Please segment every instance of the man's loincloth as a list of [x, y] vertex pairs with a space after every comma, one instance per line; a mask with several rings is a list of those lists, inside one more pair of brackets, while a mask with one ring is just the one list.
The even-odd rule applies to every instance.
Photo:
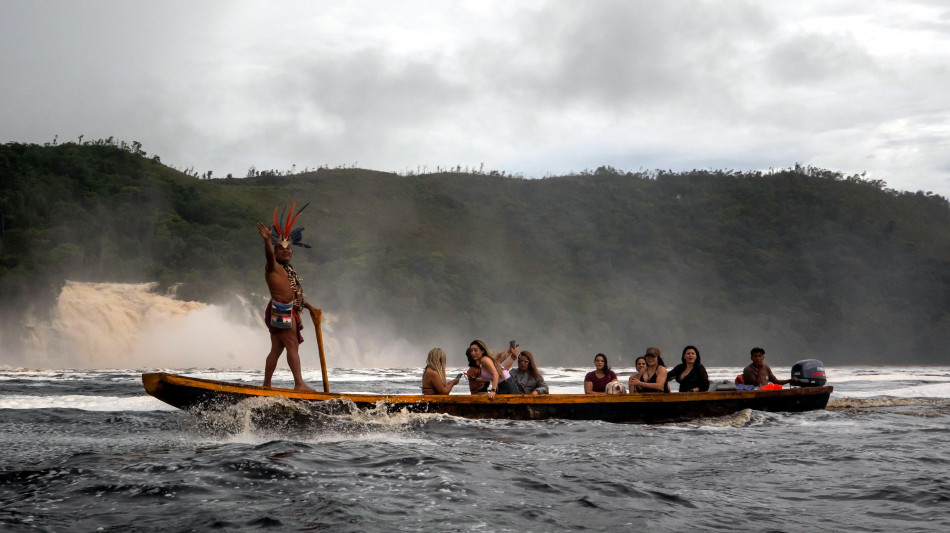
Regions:
[[[285, 306], [289, 304], [282, 304], [273, 300], [271, 300], [266, 306], [264, 318], [265, 324], [266, 324], [271, 335], [278, 335], [285, 330], [274, 326], [271, 323], [272, 313], [272, 309], [275, 303]], [[298, 343], [304, 343], [304, 338], [301, 332], [303, 327], [299, 314], [296, 309], [291, 309], [293, 317], [296, 322], [297, 326]]]

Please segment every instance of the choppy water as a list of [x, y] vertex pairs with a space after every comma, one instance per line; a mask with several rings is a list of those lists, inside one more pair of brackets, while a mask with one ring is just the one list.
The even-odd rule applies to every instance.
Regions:
[[[143, 393], [138, 370], [58, 371], [0, 370], [0, 531], [323, 531], [559, 531], [563, 530], [648, 531], [950, 531], [950, 367], [882, 370], [867, 368], [828, 368], [829, 383], [836, 387], [829, 409], [796, 415], [746, 411], [727, 418], [651, 426], [569, 421], [522, 422], [465, 420], [442, 415], [343, 415], [312, 420], [302, 426], [261, 420], [262, 407], [292, 409], [281, 404], [248, 406], [201, 418], [173, 409]], [[422, 369], [331, 370], [333, 391], [402, 393], [417, 392]], [[586, 369], [550, 369], [546, 376], [554, 392], [578, 392]], [[177, 372], [199, 377], [259, 384], [260, 372], [191, 370]], [[733, 377], [740, 368], [712, 368], [713, 379]], [[307, 374], [318, 385], [319, 370]]]

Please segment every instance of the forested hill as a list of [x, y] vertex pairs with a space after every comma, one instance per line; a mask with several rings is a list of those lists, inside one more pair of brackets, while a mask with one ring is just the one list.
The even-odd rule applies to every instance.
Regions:
[[[5, 349], [12, 349], [24, 316], [48, 313], [64, 280], [179, 283], [180, 298], [222, 303], [237, 293], [263, 299], [262, 250], [256, 221], [269, 222], [275, 205], [312, 202], [300, 219], [310, 250], [298, 249], [293, 260], [311, 300], [338, 318], [334, 327], [341, 333], [359, 324], [427, 348], [442, 345], [458, 363], [468, 341], [480, 337], [496, 348], [512, 337], [550, 364], [590, 367], [594, 353], [603, 352], [627, 365], [649, 345], [662, 346], [667, 364], [677, 363], [682, 346], [695, 343], [710, 366], [745, 365], [751, 346], [765, 346], [770, 364], [780, 365], [815, 356], [830, 364], [947, 364], [950, 333], [950, 207], [943, 196], [887, 190], [882, 183], [808, 167], [769, 174], [720, 171], [621, 173], [605, 167], [585, 174], [541, 179], [522, 179], [482, 173], [445, 173], [407, 176], [357, 169], [327, 169], [295, 175], [201, 180], [165, 166], [139, 149], [103, 143], [42, 146], [10, 143], [0, 147], [0, 305]], [[421, 366], [425, 353], [411, 353], [404, 366]]]

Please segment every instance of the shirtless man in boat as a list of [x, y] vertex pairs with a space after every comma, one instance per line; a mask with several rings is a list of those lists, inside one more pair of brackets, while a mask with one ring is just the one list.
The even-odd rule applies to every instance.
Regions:
[[[293, 252], [290, 240], [290, 227], [280, 228], [276, 225], [271, 229], [259, 221], [257, 230], [264, 241], [266, 262], [265, 277], [271, 296], [265, 314], [265, 322], [270, 332], [271, 348], [265, 363], [264, 387], [271, 387], [271, 380], [281, 354], [286, 348], [287, 354], [287, 361], [293, 375], [295, 390], [311, 392], [315, 391], [302, 378], [299, 345], [304, 340], [301, 331], [303, 327], [300, 321], [299, 311], [306, 308], [312, 312], [317, 310], [303, 299], [303, 291], [296, 273], [290, 265]], [[272, 244], [272, 237], [275, 233], [282, 237], [276, 244]], [[287, 226], [293, 226], [289, 221]]]
[[742, 376], [744, 384], [759, 387], [766, 385], [770, 382], [780, 385], [785, 385], [792, 380], [781, 380], [776, 377], [769, 366], [764, 363], [765, 352], [764, 349], [756, 347], [751, 350], [751, 357], [752, 363], [744, 368]]

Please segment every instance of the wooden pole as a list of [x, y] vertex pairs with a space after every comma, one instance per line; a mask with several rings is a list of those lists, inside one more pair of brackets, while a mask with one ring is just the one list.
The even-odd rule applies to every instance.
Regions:
[[321, 325], [322, 319], [322, 309], [317, 309], [315, 310], [311, 309], [310, 312], [313, 323], [315, 327], [319, 353], [324, 388], [324, 392], [328, 393], [330, 392], [329, 387], [323, 342]]

